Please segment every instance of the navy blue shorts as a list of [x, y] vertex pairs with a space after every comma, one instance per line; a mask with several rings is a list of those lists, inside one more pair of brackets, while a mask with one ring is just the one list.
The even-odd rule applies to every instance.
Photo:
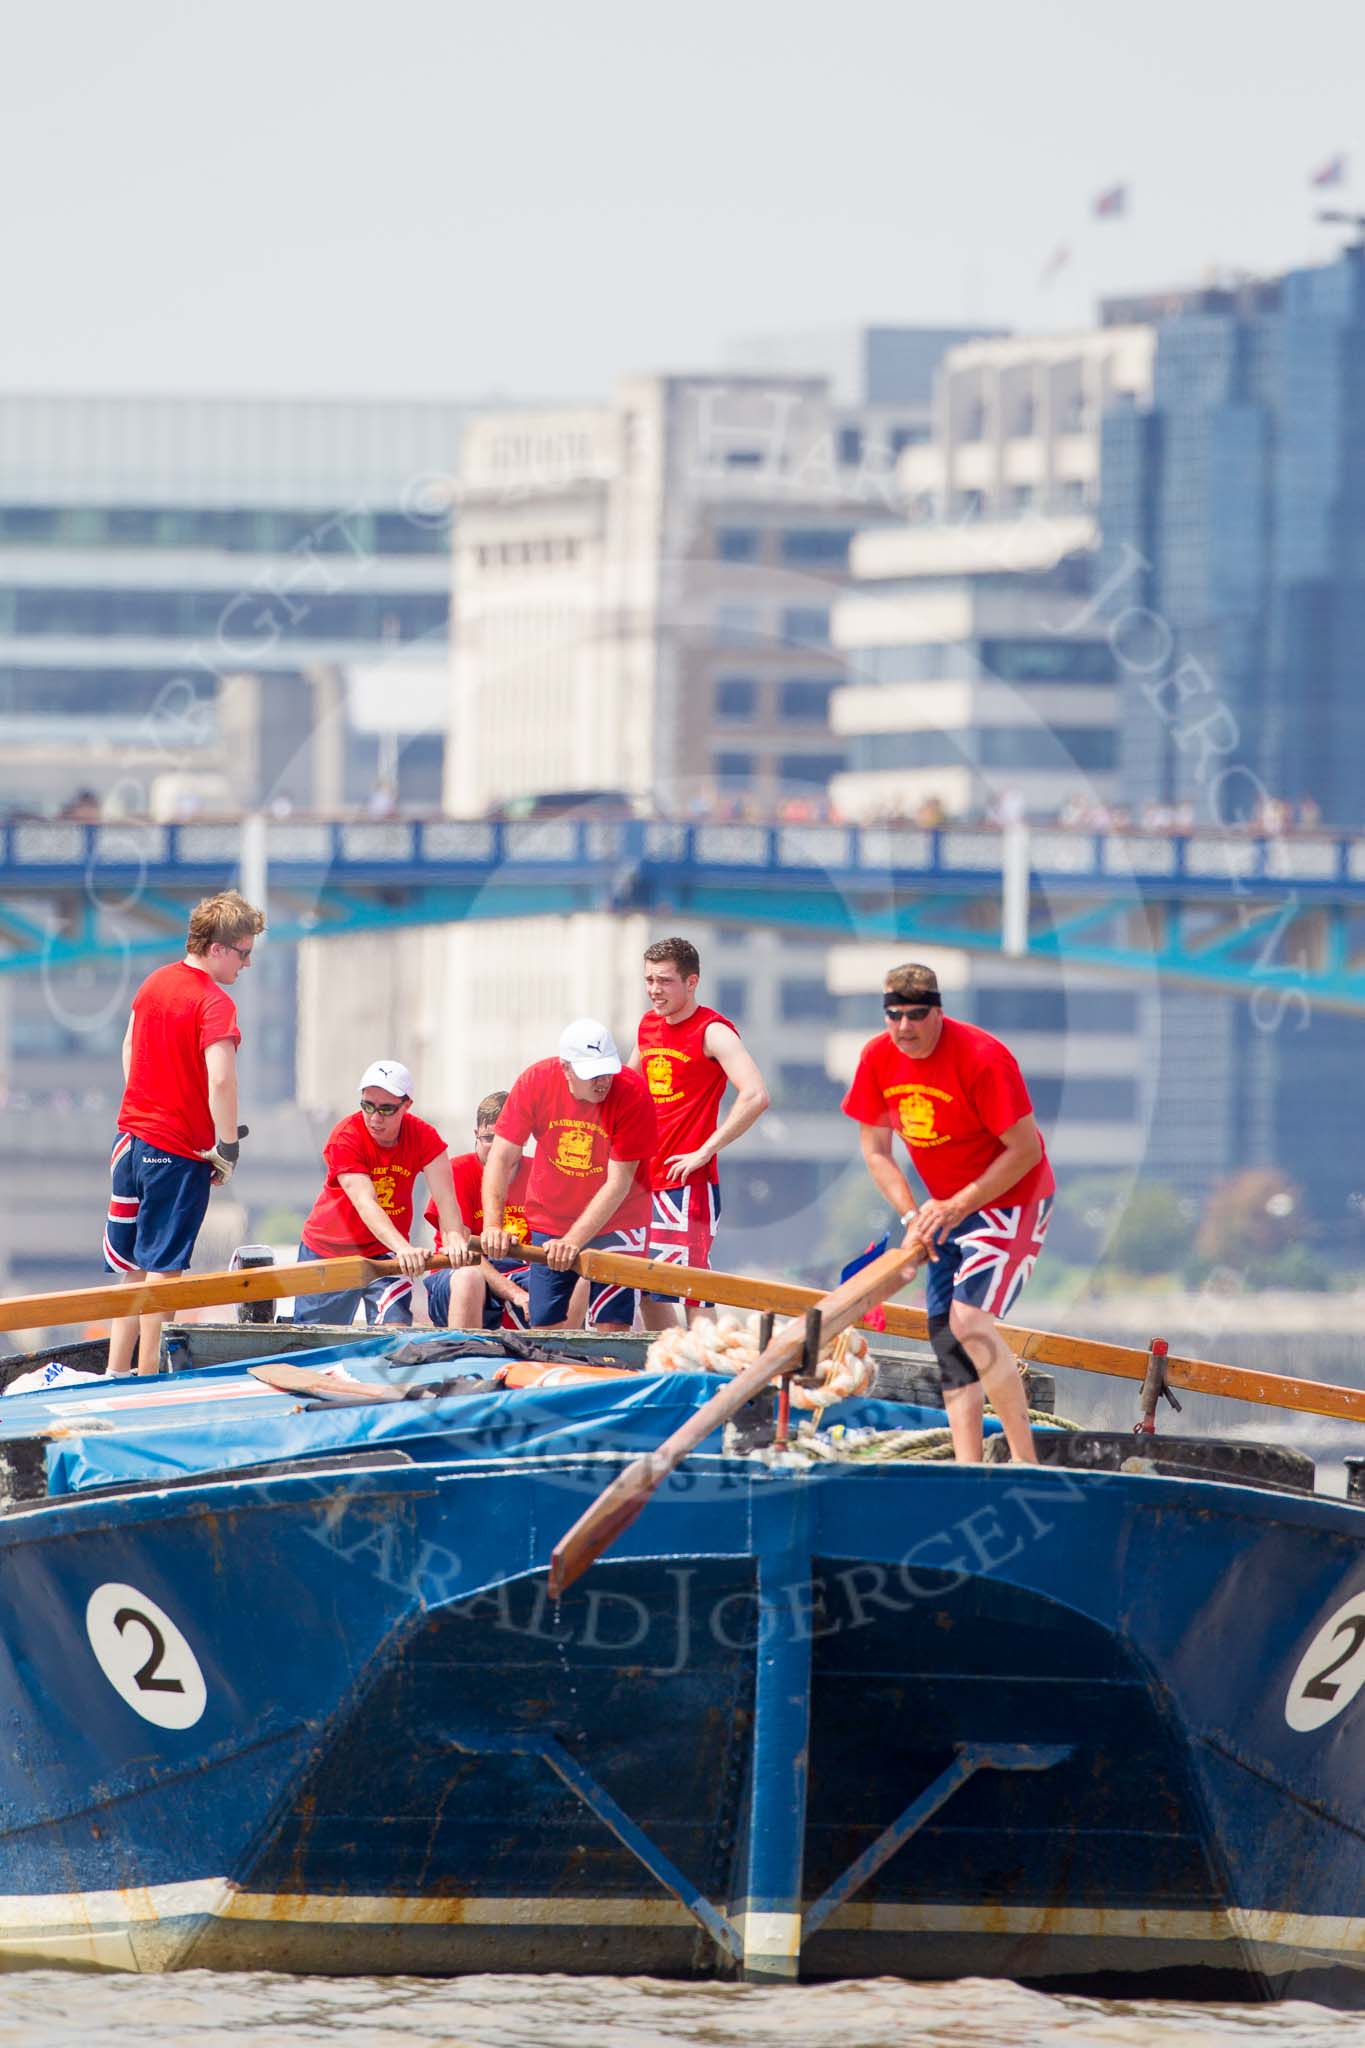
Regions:
[[103, 1245], [106, 1270], [118, 1273], [177, 1273], [189, 1268], [209, 1203], [213, 1174], [208, 1162], [176, 1155], [122, 1131], [117, 1132], [111, 1155], [111, 1193]]
[[[365, 1287], [296, 1297], [293, 1318], [294, 1323], [349, 1325], [353, 1321], [359, 1304], [364, 1301], [366, 1322], [370, 1325], [411, 1326], [413, 1320], [411, 1307], [412, 1283], [409, 1277], [401, 1274], [375, 1280]], [[324, 1256], [301, 1242], [298, 1252], [298, 1262], [318, 1262]]]
[[1007, 1316], [1033, 1269], [1045, 1238], [1053, 1202], [1050, 1196], [1018, 1206], [1006, 1208], [989, 1207], [969, 1214], [937, 1248], [937, 1259], [927, 1265], [926, 1306], [929, 1316], [948, 1316], [954, 1301], [979, 1307], [996, 1317]]
[[[481, 1328], [492, 1331], [502, 1328], [525, 1329], [527, 1325], [526, 1312], [498, 1297], [485, 1285]], [[450, 1269], [443, 1268], [427, 1275], [424, 1280], [430, 1318], [434, 1326], [444, 1328], [449, 1325], [449, 1305], [452, 1275]], [[493, 1262], [497, 1271], [511, 1276], [519, 1285], [525, 1287], [528, 1268], [515, 1260]]]
[[[578, 1275], [571, 1270], [562, 1272], [541, 1264], [531, 1264], [525, 1282], [530, 1297], [529, 1320], [531, 1327], [543, 1327], [564, 1322]], [[587, 1327], [609, 1326], [629, 1329], [634, 1322], [639, 1292], [606, 1281], [591, 1283]], [[588, 1248], [646, 1258], [648, 1227], [633, 1229], [607, 1232], [592, 1239]], [[532, 1231], [532, 1243], [541, 1244], [551, 1241], [549, 1232]]]

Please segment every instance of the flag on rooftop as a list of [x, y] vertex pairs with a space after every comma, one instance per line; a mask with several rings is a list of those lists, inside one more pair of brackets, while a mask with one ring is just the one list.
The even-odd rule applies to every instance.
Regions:
[[1128, 201], [1128, 186], [1121, 182], [1096, 195], [1092, 203], [1092, 210], [1095, 217], [1100, 218], [1121, 216], [1126, 212]]
[[1046, 260], [1040, 272], [1039, 283], [1044, 286], [1050, 284], [1056, 275], [1070, 263], [1072, 251], [1067, 245], [1059, 245]]
[[1310, 184], [1316, 188], [1329, 188], [1341, 185], [1345, 180], [1347, 168], [1347, 158], [1344, 153], [1337, 153], [1322, 164], [1310, 177]]

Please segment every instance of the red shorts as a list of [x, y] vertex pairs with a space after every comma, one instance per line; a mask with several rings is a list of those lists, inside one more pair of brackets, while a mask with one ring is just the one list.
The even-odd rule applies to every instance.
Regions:
[[[652, 1192], [652, 1215], [649, 1233], [649, 1257], [657, 1262], [708, 1269], [720, 1213], [720, 1198], [718, 1184], [696, 1181]], [[656, 1294], [649, 1298], [665, 1301], [677, 1300], [674, 1296]], [[692, 1307], [699, 1305], [691, 1298], [686, 1305]]]

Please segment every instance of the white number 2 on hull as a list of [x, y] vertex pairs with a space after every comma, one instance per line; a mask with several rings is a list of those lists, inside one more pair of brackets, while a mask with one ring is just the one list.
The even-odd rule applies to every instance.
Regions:
[[156, 1603], [132, 1585], [109, 1581], [97, 1588], [88, 1601], [85, 1619], [92, 1650], [110, 1684], [142, 1718], [166, 1729], [188, 1729], [200, 1719], [206, 1704], [206, 1684], [194, 1651], [175, 1623]]
[[1298, 1732], [1310, 1732], [1326, 1724], [1345, 1708], [1365, 1684], [1365, 1592], [1359, 1593], [1335, 1611], [1317, 1632], [1300, 1661], [1287, 1692], [1284, 1711], [1289, 1727]]

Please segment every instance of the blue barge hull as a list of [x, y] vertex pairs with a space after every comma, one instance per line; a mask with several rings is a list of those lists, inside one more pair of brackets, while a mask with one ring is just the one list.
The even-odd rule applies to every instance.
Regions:
[[1365, 1991], [1365, 1761], [1354, 1689], [1365, 1677], [1365, 1515], [1351, 1504], [1198, 1481], [1021, 1467], [823, 1465], [799, 1472], [698, 1455], [556, 1611], [544, 1590], [550, 1548], [627, 1453], [451, 1454], [436, 1436], [407, 1464], [374, 1464], [374, 1446], [303, 1472], [201, 1477], [43, 1502], [0, 1518], [0, 1649], [9, 1739], [0, 1763], [0, 1959], [148, 1970], [200, 1967], [355, 1972], [559, 1971], [784, 1977], [1001, 1975], [1041, 1984], [1358, 2000]]

